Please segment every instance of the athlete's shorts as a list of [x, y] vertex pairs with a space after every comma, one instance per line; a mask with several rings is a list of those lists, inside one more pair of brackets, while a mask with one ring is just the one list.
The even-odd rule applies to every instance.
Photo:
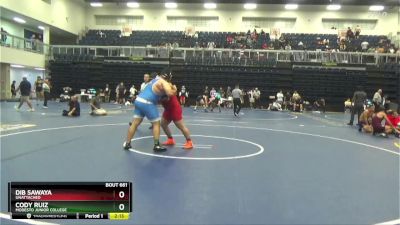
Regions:
[[175, 108], [167, 110], [164, 111], [163, 116], [164, 119], [169, 122], [173, 121], [176, 122], [182, 120], [182, 110], [179, 106], [179, 108]]
[[20, 102], [29, 102], [29, 96], [21, 96], [20, 98]]
[[134, 104], [135, 106], [134, 114], [134, 118], [142, 118], [146, 117], [150, 122], [155, 122], [160, 120], [158, 109], [156, 105], [152, 103], [149, 102], [147, 103], [140, 101], [138, 101], [139, 97], [135, 102]]
[[186, 97], [187, 96], [180, 96], [180, 101], [185, 101]]

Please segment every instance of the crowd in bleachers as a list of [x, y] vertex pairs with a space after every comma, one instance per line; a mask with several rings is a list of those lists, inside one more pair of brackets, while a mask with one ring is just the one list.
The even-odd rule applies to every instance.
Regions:
[[128, 36], [124, 36], [120, 30], [89, 30], [79, 43], [81, 45], [120, 46], [147, 46], [168, 47], [175, 48], [179, 47], [192, 48], [207, 48], [211, 49], [216, 48], [245, 49], [296, 50], [312, 50], [333, 51], [349, 51], [391, 53], [400, 52], [400, 51], [386, 36], [376, 35], [361, 35], [361, 28], [355, 27], [355, 34], [349, 26], [346, 36], [341, 37], [335, 34], [316, 34], [294, 33], [284, 33], [279, 36], [275, 35], [271, 36], [262, 30], [258, 32], [256, 29], [245, 32], [198, 32], [190, 33], [179, 31], [134, 31]]

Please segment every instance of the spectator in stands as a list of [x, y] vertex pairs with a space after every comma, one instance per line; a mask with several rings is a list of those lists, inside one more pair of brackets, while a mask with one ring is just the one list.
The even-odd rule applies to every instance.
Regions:
[[302, 41], [299, 41], [298, 46], [299, 51], [300, 50], [304, 50], [304, 48], [305, 50], [304, 45]]
[[375, 107], [375, 110], [379, 110], [383, 102], [382, 97], [382, 89], [379, 89], [374, 95], [372, 101]]
[[7, 32], [2, 28], [4, 27], [1, 27], [1, 40], [2, 44], [5, 44], [7, 39], [7, 34], [6, 36]]
[[117, 87], [116, 91], [117, 95], [117, 103], [119, 104], [123, 104], [125, 103], [125, 99], [126, 89], [123, 82], [121, 82]]
[[268, 47], [267, 43], [265, 42], [264, 41], [261, 47], [263, 49], [267, 49]]
[[110, 101], [110, 97], [111, 91], [109, 87], [109, 84], [106, 84], [106, 86], [104, 90], [105, 102], [109, 103]]
[[286, 43], [286, 41], [284, 35], [281, 35], [279, 39], [279, 49], [285, 49]]
[[388, 52], [392, 54], [396, 53], [395, 52], [395, 48], [393, 44], [390, 46], [390, 47]]
[[349, 26], [348, 29], [346, 33], [346, 37], [348, 41], [349, 40], [354, 39], [354, 34], [351, 28]]
[[369, 44], [365, 39], [361, 44], [361, 48], [362, 52], [367, 52]]
[[32, 50], [36, 50], [36, 38], [35, 34], [32, 34], [31, 39], [30, 37], [30, 42]]
[[355, 29], [355, 38], [358, 39], [359, 39], [361, 31], [361, 29], [359, 25], [357, 25]]
[[43, 108], [48, 108], [47, 104], [49, 99], [50, 99], [51, 88], [50, 81], [47, 79], [45, 79], [43, 83], [43, 87], [44, 101]]
[[16, 105], [15, 108], [18, 112], [25, 101], [26, 102], [30, 109], [28, 111], [32, 112], [35, 111], [29, 99], [31, 92], [31, 84], [27, 79], [26, 77], [23, 77], [23, 79], [20, 83], [19, 87], [16, 90], [16, 92], [20, 91], [21, 94], [19, 106], [17, 107]]
[[63, 114], [61, 115], [71, 117], [76, 117], [80, 116], [80, 104], [77, 96], [72, 96], [71, 99], [71, 101], [69, 101], [69, 110], [63, 110]]
[[210, 49], [214, 49], [215, 48], [215, 44], [212, 40], [211, 42], [208, 42], [207, 48]]
[[11, 85], [11, 97], [13, 100], [16, 96], [16, 86], [15, 88], [16, 81], [14, 80]]
[[255, 109], [256, 108], [261, 108], [260, 100], [261, 98], [261, 93], [259, 89], [257, 88], [259, 87], [256, 87], [253, 92], [254, 100]]
[[251, 34], [250, 28], [247, 32], [247, 36], [248, 38], [252, 35]]
[[347, 48], [345, 39], [341, 39], [340, 41], [339, 48], [340, 51], [346, 51]]
[[99, 95], [99, 92], [96, 92], [96, 96], [92, 98], [90, 104], [91, 108], [91, 112], [90, 115], [95, 116], [103, 116], [107, 115], [107, 111], [105, 109], [101, 108], [100, 102], [101, 102]]
[[265, 37], [266, 35], [266, 34], [262, 28], [261, 30], [261, 34], [260, 32], [261, 36]]
[[[356, 90], [353, 95], [352, 102], [351, 115], [350, 122], [346, 125], [348, 125], [352, 126], [354, 121], [354, 116], [357, 112], [358, 117], [356, 118], [359, 120], [360, 116], [364, 109], [364, 104], [367, 98], [367, 95], [365, 91], [363, 91], [363, 87], [362, 86], [358, 86], [357, 85]], [[358, 125], [359, 123], [360, 121], [358, 121]]]
[[291, 49], [291, 48], [290, 44], [286, 44], [285, 49], [286, 50], [290, 51]]
[[293, 107], [293, 111], [297, 111], [302, 112], [303, 110], [303, 103], [302, 98], [298, 92], [296, 91], [295, 90], [292, 96]]

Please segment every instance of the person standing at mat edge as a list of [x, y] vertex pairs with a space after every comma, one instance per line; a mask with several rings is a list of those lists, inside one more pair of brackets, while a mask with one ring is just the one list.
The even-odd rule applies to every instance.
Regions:
[[128, 151], [131, 147], [131, 141], [138, 127], [141, 123], [145, 117], [152, 123], [153, 129], [154, 144], [153, 151], [158, 152], [166, 151], [167, 149], [164, 147], [160, 146], [159, 140], [160, 134], [160, 119], [158, 110], [157, 105], [161, 97], [166, 95], [169, 97], [176, 95], [177, 91], [176, 86], [172, 86], [167, 81], [171, 75], [169, 72], [165, 72], [160, 76], [158, 76], [150, 82], [138, 96], [135, 101], [134, 117], [131, 126], [129, 127], [126, 140], [123, 145], [124, 149]]
[[232, 93], [234, 108], [234, 115], [237, 116], [238, 116], [241, 109], [241, 97], [243, 93], [242, 92], [239, 88], [239, 84], [235, 85], [235, 89], [231, 91], [233, 92]]
[[20, 91], [21, 93], [20, 102], [18, 108], [16, 105], [15, 108], [18, 112], [25, 101], [26, 102], [30, 109], [28, 111], [32, 112], [35, 111], [29, 99], [31, 92], [31, 84], [27, 79], [26, 77], [23, 77], [23, 79], [20, 84], [18, 88], [17, 87], [16, 92]]
[[376, 113], [379, 111], [377, 111], [380, 107], [381, 106], [383, 101], [382, 96], [382, 89], [379, 89], [374, 95], [372, 100], [375, 107], [375, 111]]
[[16, 96], [16, 86], [15, 88], [16, 81], [14, 80], [11, 85], [11, 97], [13, 100]]
[[39, 76], [38, 75], [37, 79], [34, 84], [35, 88], [36, 96], [36, 103], [37, 107], [39, 105], [39, 101], [42, 100], [43, 100], [43, 79]]
[[45, 79], [44, 83], [43, 84], [44, 101], [43, 108], [48, 108], [47, 103], [50, 98], [50, 83], [48, 79]]
[[[361, 86], [357, 86], [357, 90], [354, 93], [352, 101], [351, 116], [350, 122], [346, 125], [353, 125], [355, 112], [358, 116], [357, 118], [359, 119], [361, 115], [364, 110], [364, 104], [366, 100], [367, 96], [366, 92], [364, 92], [362, 87]], [[358, 122], [359, 125], [359, 121]]]

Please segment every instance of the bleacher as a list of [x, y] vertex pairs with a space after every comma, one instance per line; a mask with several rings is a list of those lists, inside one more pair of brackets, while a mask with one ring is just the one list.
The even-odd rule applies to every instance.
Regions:
[[[293, 49], [299, 49], [298, 44], [301, 41], [307, 49], [312, 50], [318, 49], [325, 50], [327, 46], [318, 45], [318, 40], [325, 40], [323, 39], [329, 40], [329, 48], [338, 49], [339, 47], [337, 41], [337, 34], [316, 34], [294, 33], [284, 33], [283, 35], [291, 44]], [[351, 40], [351, 45], [360, 48], [362, 42], [366, 41], [369, 43], [369, 47], [376, 48], [379, 46], [379, 40], [388, 38], [386, 36], [376, 35], [361, 35], [358, 39]], [[361, 49], [356, 49], [359, 50]]]
[[[257, 86], [262, 93], [262, 102], [264, 106], [269, 102], [268, 96], [274, 95], [280, 90], [292, 92], [296, 90], [307, 100], [311, 102], [318, 97], [325, 97], [328, 110], [342, 110], [344, 100], [352, 96], [354, 90], [357, 85], [363, 85], [370, 99], [372, 95], [378, 88], [383, 88], [392, 100], [398, 98], [399, 91], [398, 86], [399, 80], [398, 67], [394, 64], [383, 65], [379, 68], [374, 66], [368, 67], [364, 70], [347, 68], [327, 68], [319, 66], [301, 66], [293, 67], [274, 65], [269, 66], [265, 64], [259, 65], [229, 64], [211, 65], [201, 64], [178, 64], [170, 63], [174, 76], [174, 81], [178, 86], [185, 85], [190, 93], [190, 100], [192, 104], [196, 96], [202, 93], [204, 86], [215, 87], [215, 88], [233, 86], [238, 82], [246, 91]], [[103, 88], [107, 82], [112, 88], [122, 81], [128, 86], [133, 84], [136, 86], [142, 84], [143, 74], [162, 70], [166, 65], [137, 62], [110, 62], [99, 59], [95, 61], [76, 61], [59, 58], [49, 64], [56, 97], [64, 86], [71, 86], [75, 91], [85, 88], [93, 87], [97, 89]]]
[[[227, 37], [246, 36], [244, 33], [232, 32], [198, 32], [198, 38], [190, 37], [189, 36], [185, 37], [181, 31], [134, 31], [128, 36], [122, 36], [120, 30], [89, 30], [79, 43], [81, 45], [115, 46], [148, 46], [146, 45], [159, 46], [169, 43], [178, 43], [180, 47], [186, 47], [190, 48], [195, 47], [196, 43], [205, 48], [208, 42], [214, 42], [217, 48], [235, 48], [235, 45], [229, 45], [227, 42]], [[283, 35], [288, 42], [292, 44], [292, 49], [298, 49], [298, 43], [301, 41], [308, 50], [314, 50], [318, 49], [325, 50], [326, 47], [318, 44], [318, 40], [329, 39], [329, 48], [339, 48], [336, 34], [316, 34], [294, 33], [283, 33]], [[355, 39], [351, 41], [351, 45], [359, 48], [362, 41], [367, 41], [370, 47], [375, 48], [379, 46], [379, 40], [388, 38], [386, 36], [374, 35], [361, 35], [359, 39]], [[269, 34], [267, 33], [264, 35], [258, 34], [257, 40], [254, 44], [253, 49], [262, 49], [263, 43], [272, 44]]]

